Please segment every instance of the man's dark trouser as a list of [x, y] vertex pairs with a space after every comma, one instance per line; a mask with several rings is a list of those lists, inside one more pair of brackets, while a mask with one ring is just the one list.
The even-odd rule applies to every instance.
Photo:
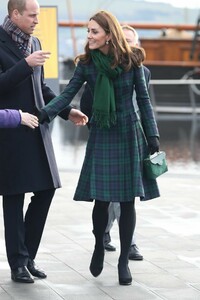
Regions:
[[13, 270], [19, 267], [26, 266], [29, 258], [34, 259], [36, 255], [40, 242], [45, 224], [50, 205], [56, 189], [47, 190], [38, 192], [34, 192], [34, 196], [31, 197], [31, 201], [28, 206], [27, 210], [24, 217], [23, 211], [25, 194], [9, 195], [3, 196], [3, 212], [4, 216], [5, 238], [7, 256], [10, 267]]

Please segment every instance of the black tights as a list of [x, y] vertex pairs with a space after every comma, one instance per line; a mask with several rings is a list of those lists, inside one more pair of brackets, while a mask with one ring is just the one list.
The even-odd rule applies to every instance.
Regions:
[[135, 227], [136, 220], [135, 205], [135, 200], [132, 202], [126, 202], [120, 203], [121, 212], [119, 222], [119, 233], [120, 239], [121, 251], [119, 259], [119, 264], [127, 264], [128, 262], [129, 249], [130, 249], [132, 238]]
[[[119, 264], [127, 264], [128, 260], [129, 248], [130, 248], [136, 219], [135, 209], [134, 205], [135, 201], [131, 202], [126, 202], [120, 203], [121, 213], [119, 223], [119, 233], [120, 239], [121, 251], [119, 259]], [[93, 224], [93, 232], [95, 236], [96, 240], [95, 248], [100, 250], [100, 251], [104, 248], [104, 244], [103, 240], [108, 221], [108, 210], [109, 202], [105, 202], [97, 200], [95, 200], [92, 216]]]
[[104, 248], [104, 234], [107, 226], [108, 220], [108, 210], [109, 202], [105, 202], [97, 200], [95, 200], [95, 202], [92, 215], [93, 227], [93, 232], [95, 236], [96, 240], [95, 248], [100, 248], [100, 249]]

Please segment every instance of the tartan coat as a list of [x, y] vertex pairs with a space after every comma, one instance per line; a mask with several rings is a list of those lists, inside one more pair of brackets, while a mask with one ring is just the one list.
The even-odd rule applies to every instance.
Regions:
[[[44, 124], [34, 130], [26, 126], [19, 126], [16, 128], [4, 128], [0, 129], [0, 195], [11, 195], [29, 192], [35, 192], [60, 187], [60, 181], [56, 163], [48, 124]], [[55, 95], [51, 89], [44, 83], [43, 76], [43, 67], [37, 67], [31, 68], [26, 62], [21, 52], [18, 48], [16, 44], [6, 32], [0, 26], [0, 109], [16, 109], [35, 114], [35, 106], [39, 108], [43, 106], [51, 100]], [[33, 51], [40, 50], [40, 44], [38, 40], [33, 37], [32, 47]]]
[[[90, 87], [86, 84], [80, 100], [80, 108], [83, 113], [87, 115], [89, 120], [87, 124], [88, 128], [90, 128], [90, 120], [92, 116], [93, 97], [93, 96], [91, 92]], [[143, 66], [144, 69], [144, 73], [146, 84], [149, 90], [149, 84], [151, 77], [151, 73], [149, 69], [147, 67]], [[137, 109], [138, 111], [138, 107], [136, 105], [135, 110]], [[134, 98], [135, 98], [135, 94], [134, 93]], [[133, 100], [135, 103], [135, 99]]]
[[[114, 86], [117, 117], [117, 124], [105, 129], [98, 128], [93, 118], [91, 119], [89, 135], [85, 156], [81, 172], [75, 193], [74, 200], [92, 201], [94, 199], [111, 202], [123, 202], [132, 201], [134, 197], [138, 197], [142, 200], [152, 199], [160, 196], [156, 180], [150, 180], [146, 178], [143, 173], [143, 160], [147, 157], [149, 152], [145, 134], [148, 136], [159, 136], [158, 130], [145, 81], [143, 66], [137, 68], [133, 68], [127, 72], [122, 72], [118, 78], [114, 79]], [[48, 115], [50, 121], [70, 103], [85, 81], [88, 85], [93, 95], [97, 74], [97, 70], [92, 60], [87, 64], [78, 63], [73, 76], [69, 83], [60, 95], [52, 100], [48, 105], [43, 108]], [[134, 87], [136, 92], [138, 105], [141, 115], [144, 131], [133, 107], [132, 97]]]

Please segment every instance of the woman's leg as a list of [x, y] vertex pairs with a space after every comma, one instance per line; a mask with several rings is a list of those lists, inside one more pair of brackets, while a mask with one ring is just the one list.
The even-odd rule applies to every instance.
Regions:
[[95, 246], [90, 266], [90, 270], [93, 276], [96, 277], [101, 273], [103, 269], [104, 253], [104, 235], [105, 231], [108, 221], [108, 210], [109, 202], [105, 202], [97, 200], [95, 200], [95, 202], [92, 215], [93, 225], [93, 233], [95, 237]]
[[128, 266], [128, 260], [129, 250], [131, 245], [132, 237], [134, 231], [135, 225], [135, 219], [136, 217], [134, 204], [135, 200], [132, 202], [126, 202], [120, 203], [121, 211], [121, 213], [119, 223], [119, 231], [121, 250], [118, 267], [119, 277], [119, 283], [123, 285], [127, 285], [131, 284], [132, 280], [131, 274], [129, 269]]

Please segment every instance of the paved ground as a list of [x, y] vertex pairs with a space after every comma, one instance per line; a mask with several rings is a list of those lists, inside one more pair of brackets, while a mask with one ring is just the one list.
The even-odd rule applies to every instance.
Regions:
[[[115, 223], [111, 233], [113, 244], [117, 246], [117, 251], [113, 253], [106, 253], [104, 270], [98, 278], [93, 278], [88, 269], [93, 249], [94, 240], [91, 232], [92, 228], [91, 219], [92, 204], [76, 202], [72, 200], [79, 173], [78, 168], [68, 169], [61, 168], [67, 164], [60, 160], [60, 172], [63, 188], [58, 190], [50, 211], [45, 231], [36, 261], [48, 274], [47, 280], [35, 280], [34, 284], [18, 284], [11, 281], [9, 268], [6, 259], [3, 234], [2, 210], [0, 210], [0, 300], [59, 300], [63, 299], [70, 300], [108, 300], [112, 299], [119, 300], [154, 300], [158, 299], [177, 300], [200, 300], [200, 186], [200, 173], [197, 169], [186, 167], [177, 169], [172, 166], [167, 174], [160, 177], [158, 181], [162, 195], [159, 199], [142, 203], [137, 200], [137, 226], [136, 231], [137, 243], [145, 260], [136, 262], [131, 261], [129, 265], [133, 276], [133, 284], [127, 287], [119, 286], [116, 269], [119, 251], [118, 227]], [[71, 165], [75, 164], [71, 158]]]

